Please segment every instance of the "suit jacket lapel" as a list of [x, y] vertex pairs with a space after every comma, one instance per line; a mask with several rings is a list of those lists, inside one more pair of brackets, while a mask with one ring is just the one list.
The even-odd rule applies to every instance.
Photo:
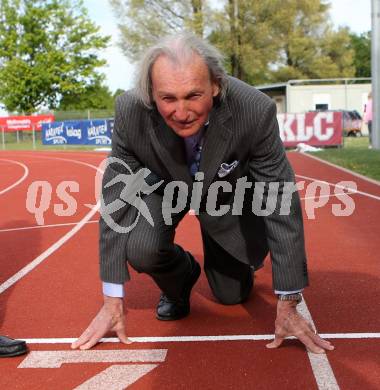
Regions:
[[230, 144], [230, 139], [232, 135], [232, 131], [224, 125], [232, 116], [226, 103], [222, 101], [219, 105], [214, 107], [210, 114], [208, 128], [206, 132], [203, 145], [199, 171], [204, 172], [205, 175], [202, 196], [206, 194], [209, 186], [217, 173], [222, 162], [225, 154]]
[[186, 182], [190, 189], [192, 184], [192, 180], [187, 166], [185, 146], [182, 138], [177, 135], [173, 130], [169, 128], [161, 117], [157, 114], [156, 118], [157, 120], [155, 126], [150, 130], [151, 141], [154, 149], [162, 161], [174, 180], [180, 180]]

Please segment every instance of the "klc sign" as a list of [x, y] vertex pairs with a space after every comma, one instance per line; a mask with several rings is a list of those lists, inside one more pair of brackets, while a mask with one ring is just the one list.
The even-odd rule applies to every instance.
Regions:
[[342, 112], [317, 112], [290, 114], [278, 114], [277, 117], [279, 125], [280, 135], [283, 142], [286, 147], [290, 147], [295, 146], [299, 143], [306, 143], [313, 146], [336, 145], [342, 145]]

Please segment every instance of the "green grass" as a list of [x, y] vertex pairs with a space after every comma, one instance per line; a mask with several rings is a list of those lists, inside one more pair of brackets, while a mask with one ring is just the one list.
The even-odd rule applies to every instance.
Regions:
[[369, 142], [368, 141], [368, 137], [344, 137], [344, 147], [336, 149], [329, 148], [314, 154], [318, 157], [325, 160], [376, 180], [380, 180], [380, 150], [368, 149]]

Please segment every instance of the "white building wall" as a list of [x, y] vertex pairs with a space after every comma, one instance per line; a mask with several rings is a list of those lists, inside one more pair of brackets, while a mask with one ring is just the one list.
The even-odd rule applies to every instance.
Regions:
[[352, 110], [357, 110], [361, 115], [363, 112], [365, 98], [371, 90], [371, 84], [341, 84], [335, 85], [288, 85], [287, 98], [287, 112], [292, 113], [297, 113], [310, 111], [316, 109], [316, 104], [321, 104], [323, 103], [328, 104], [328, 110], [339, 110], [343, 109]]

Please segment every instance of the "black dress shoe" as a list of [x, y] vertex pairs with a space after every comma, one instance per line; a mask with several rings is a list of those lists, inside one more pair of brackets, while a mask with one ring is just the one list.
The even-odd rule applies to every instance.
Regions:
[[21, 355], [26, 353], [27, 349], [26, 342], [21, 340], [16, 340], [9, 338], [5, 336], [0, 336], [0, 357], [9, 357]]
[[187, 253], [190, 257], [192, 265], [192, 269], [191, 273], [185, 283], [183, 291], [180, 298], [176, 299], [172, 299], [168, 297], [164, 294], [161, 294], [160, 300], [157, 307], [156, 314], [156, 318], [163, 321], [168, 321], [177, 320], [186, 317], [190, 312], [190, 299], [191, 291], [193, 287], [198, 279], [200, 275], [201, 271], [200, 265], [198, 264], [190, 253]]

